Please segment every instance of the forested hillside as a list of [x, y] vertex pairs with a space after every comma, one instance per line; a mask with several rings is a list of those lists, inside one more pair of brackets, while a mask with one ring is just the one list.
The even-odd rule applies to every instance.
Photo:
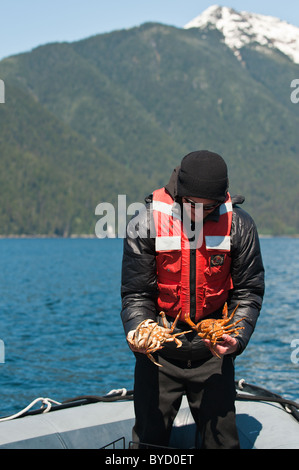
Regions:
[[117, 194], [126, 194], [129, 202], [140, 201], [154, 189], [166, 183], [172, 170], [186, 153], [196, 149], [207, 149], [221, 153], [229, 165], [231, 193], [241, 193], [247, 198], [243, 208], [253, 215], [261, 233], [276, 234], [299, 234], [299, 215], [296, 209], [298, 190], [299, 164], [298, 153], [299, 106], [290, 102], [290, 82], [299, 76], [299, 67], [280, 52], [252, 46], [242, 49], [242, 62], [221, 40], [221, 33], [212, 30], [184, 29], [149, 23], [136, 28], [99, 35], [78, 42], [50, 44], [0, 61], [0, 77], [6, 84], [6, 103], [0, 105], [0, 148], [1, 182], [0, 234], [43, 234], [68, 236], [75, 233], [93, 233], [96, 221], [95, 208], [100, 202], [117, 202]]

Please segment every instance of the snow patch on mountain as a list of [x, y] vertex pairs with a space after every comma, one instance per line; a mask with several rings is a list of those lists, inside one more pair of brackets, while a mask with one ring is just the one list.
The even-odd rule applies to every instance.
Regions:
[[185, 25], [185, 29], [194, 28], [198, 28], [203, 29], [207, 27], [211, 27], [218, 30], [223, 34], [225, 44], [235, 51], [238, 57], [239, 51], [243, 46], [253, 43], [257, 43], [272, 49], [277, 49], [290, 58], [294, 63], [299, 64], [299, 28], [277, 18], [248, 12], [238, 12], [231, 8], [214, 5], [206, 10], [200, 15]]

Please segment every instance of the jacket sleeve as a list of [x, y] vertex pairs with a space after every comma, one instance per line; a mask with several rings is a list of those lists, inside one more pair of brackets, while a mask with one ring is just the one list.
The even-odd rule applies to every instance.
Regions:
[[139, 323], [146, 319], [151, 319], [156, 321], [156, 303], [157, 291], [156, 268], [155, 243], [154, 238], [151, 236], [150, 229], [154, 226], [149, 223], [150, 211], [145, 209], [138, 215], [137, 225], [129, 223], [127, 229], [127, 236], [124, 241], [122, 268], [121, 295], [122, 299], [122, 305], [121, 316], [126, 336], [129, 331], [136, 329]]
[[234, 207], [232, 233], [232, 263], [231, 270], [234, 287], [229, 298], [229, 309], [230, 311], [239, 304], [239, 306], [234, 317], [234, 321], [244, 317], [244, 320], [237, 325], [245, 328], [239, 332], [238, 338], [240, 346], [238, 354], [242, 353], [246, 347], [253, 332], [261, 309], [264, 293], [264, 270], [257, 230], [253, 220], [245, 211]]

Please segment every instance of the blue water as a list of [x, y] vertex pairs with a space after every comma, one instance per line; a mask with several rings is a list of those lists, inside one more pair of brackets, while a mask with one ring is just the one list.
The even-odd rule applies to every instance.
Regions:
[[[122, 253], [122, 239], [0, 239], [0, 338], [5, 344], [5, 362], [0, 364], [0, 417], [16, 412], [38, 397], [49, 397], [59, 401], [82, 395], [103, 395], [112, 389], [124, 387], [131, 390], [133, 383], [134, 357], [126, 343], [120, 318], [120, 276]], [[298, 316], [299, 298], [299, 239], [262, 239], [261, 243], [266, 273], [267, 290], [261, 315], [255, 332], [247, 349], [236, 361], [236, 378], [268, 388], [298, 402], [299, 364], [291, 360], [291, 354], [299, 360], [299, 354], [291, 346], [292, 341], [299, 338]]]

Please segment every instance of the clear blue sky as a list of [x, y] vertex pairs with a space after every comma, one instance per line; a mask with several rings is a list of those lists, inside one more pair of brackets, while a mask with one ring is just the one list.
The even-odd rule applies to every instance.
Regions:
[[239, 11], [243, 10], [278, 17], [299, 27], [299, 0], [229, 0], [225, 1], [185, 0], [7, 0], [0, 3], [1, 24], [0, 29], [0, 59], [16, 53], [27, 51], [45, 43], [66, 41], [70, 42], [97, 34], [125, 28], [136, 26], [148, 21], [153, 21], [181, 27], [198, 15], [208, 7], [214, 4], [232, 7]]

